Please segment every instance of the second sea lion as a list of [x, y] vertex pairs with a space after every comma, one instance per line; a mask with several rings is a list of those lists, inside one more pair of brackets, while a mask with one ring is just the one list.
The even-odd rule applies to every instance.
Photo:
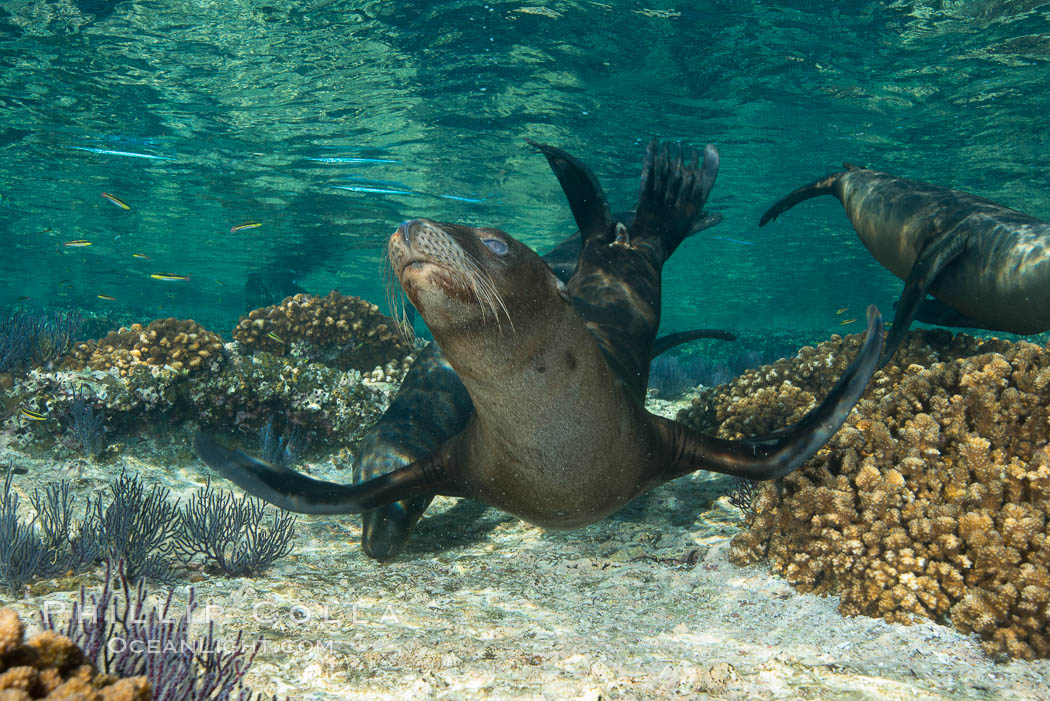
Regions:
[[925, 307], [936, 311], [923, 314], [928, 319], [941, 319], [958, 325], [1030, 335], [1050, 329], [1050, 223], [975, 195], [846, 164], [847, 169], [797, 189], [770, 207], [760, 220], [761, 227], [801, 201], [827, 193], [839, 198], [856, 232], [873, 257], [905, 283], [884, 352], [884, 363], [892, 357], [929, 292], [957, 313], [952, 316], [932, 305]]

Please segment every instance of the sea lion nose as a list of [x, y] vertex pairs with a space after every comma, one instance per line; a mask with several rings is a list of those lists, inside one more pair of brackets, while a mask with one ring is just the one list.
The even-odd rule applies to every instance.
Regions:
[[420, 221], [417, 217], [416, 219], [405, 220], [400, 225], [398, 230], [401, 234], [406, 245], [411, 245], [411, 239], [410, 235], [412, 230]]

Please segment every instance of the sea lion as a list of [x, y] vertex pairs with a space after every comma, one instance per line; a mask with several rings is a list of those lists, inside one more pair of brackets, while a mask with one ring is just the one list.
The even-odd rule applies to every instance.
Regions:
[[[445, 359], [438, 345], [431, 343], [420, 352], [387, 410], [360, 443], [354, 455], [352, 481], [356, 484], [381, 476], [424, 457], [465, 428], [474, 410], [469, 394]], [[363, 514], [361, 544], [367, 555], [382, 561], [392, 560], [402, 550], [416, 524], [432, 501], [431, 495], [388, 504]], [[564, 187], [571, 206], [586, 207], [586, 201], [606, 202], [605, 196], [595, 174], [582, 161], [559, 149], [529, 142], [546, 155]], [[583, 242], [581, 234], [577, 232], [542, 257], [561, 281], [567, 284], [575, 272]], [[654, 357], [680, 343], [700, 338], [735, 340], [734, 334], [718, 329], [694, 329], [657, 338], [650, 353]], [[694, 234], [721, 222], [721, 214], [704, 212], [690, 233]], [[618, 221], [633, 221], [633, 211], [616, 215]]]
[[926, 319], [940, 318], [960, 325], [1029, 335], [1050, 329], [1050, 223], [977, 196], [844, 163], [846, 169], [795, 190], [769, 208], [758, 223], [761, 227], [799, 202], [822, 194], [836, 195], [865, 246], [879, 262], [906, 282], [885, 347], [883, 363], [890, 361], [929, 292], [957, 313], [949, 316], [935, 306], [926, 307]]
[[390, 260], [404, 291], [424, 318], [476, 408], [465, 429], [423, 459], [358, 485], [342, 485], [314, 480], [292, 470], [225, 449], [200, 432], [194, 442], [196, 452], [208, 465], [252, 494], [290, 510], [311, 513], [356, 513], [410, 497], [437, 494], [473, 498], [547, 528], [574, 528], [602, 519], [652, 487], [701, 468], [754, 479], [772, 479], [788, 473], [806, 461], [841, 425], [875, 370], [881, 345], [881, 318], [874, 306], [868, 309], [867, 335], [859, 353], [823, 401], [795, 425], [758, 438], [733, 441], [703, 436], [676, 422], [649, 413], [643, 408], [650, 353], [659, 319], [661, 265], [696, 223], [712, 181], [718, 154], [709, 146], [701, 168], [694, 152], [689, 163], [653, 142], [647, 150], [638, 207], [631, 229], [614, 220], [604, 200], [575, 200], [573, 212], [585, 240], [576, 273], [565, 286], [535, 252], [500, 230], [414, 219], [403, 223], [388, 242]]

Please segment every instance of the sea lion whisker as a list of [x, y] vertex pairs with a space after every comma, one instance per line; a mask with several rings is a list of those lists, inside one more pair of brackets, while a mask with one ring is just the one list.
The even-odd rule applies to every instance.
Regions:
[[415, 340], [415, 334], [410, 323], [408, 322], [404, 291], [398, 282], [398, 278], [392, 260], [386, 255], [380, 265], [381, 269], [381, 278], [385, 289], [387, 305], [399, 333], [404, 340], [411, 342]]
[[487, 307], [492, 313], [498, 329], [502, 332], [499, 312], [500, 308], [510, 324], [512, 333], [515, 329], [513, 321], [498, 289], [491, 277], [476, 261], [470, 260], [469, 265], [472, 274], [471, 278], [475, 293], [480, 302]]

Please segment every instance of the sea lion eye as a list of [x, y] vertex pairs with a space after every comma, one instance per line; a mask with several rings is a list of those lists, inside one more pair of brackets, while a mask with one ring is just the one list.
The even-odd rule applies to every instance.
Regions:
[[491, 252], [498, 256], [503, 256], [507, 254], [509, 250], [508, 244], [500, 239], [489, 238], [487, 239], [483, 239], [483, 243], [488, 247]]

